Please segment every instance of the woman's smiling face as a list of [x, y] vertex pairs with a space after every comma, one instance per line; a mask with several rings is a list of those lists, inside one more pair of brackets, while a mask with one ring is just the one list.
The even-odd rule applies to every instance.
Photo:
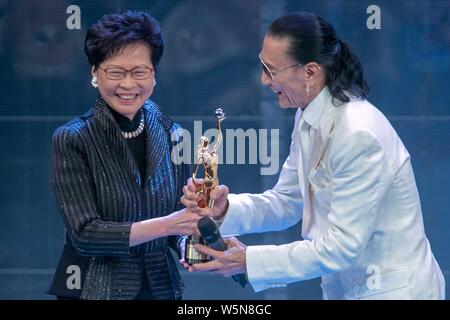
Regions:
[[[102, 97], [111, 108], [130, 119], [136, 114], [153, 92], [154, 80], [154, 67], [151, 61], [151, 55], [150, 48], [143, 43], [134, 43], [126, 46], [115, 55], [102, 62], [97, 69], [92, 68], [92, 74], [97, 77], [98, 90]], [[129, 71], [133, 69], [133, 72], [126, 72], [125, 77], [119, 80], [111, 80], [125, 70]], [[145, 79], [139, 80], [145, 72], [147, 72]]]

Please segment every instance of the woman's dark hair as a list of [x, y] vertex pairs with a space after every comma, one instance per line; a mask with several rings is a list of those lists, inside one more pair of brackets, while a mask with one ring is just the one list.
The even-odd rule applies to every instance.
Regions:
[[89, 63], [97, 69], [103, 61], [115, 55], [128, 45], [142, 42], [149, 46], [151, 54], [151, 58], [152, 64], [156, 67], [160, 60], [164, 49], [164, 41], [160, 29], [159, 22], [146, 12], [137, 12], [129, 11], [118, 14], [113, 14], [105, 15], [97, 22], [91, 26], [86, 35], [84, 47]]
[[341, 103], [350, 101], [351, 96], [365, 98], [369, 89], [367, 84], [364, 79], [363, 70], [359, 60], [345, 43], [338, 38], [331, 24], [314, 14], [306, 12], [299, 12], [280, 17], [270, 25], [267, 35], [279, 38], [288, 37], [290, 40], [290, 47], [287, 53], [297, 61], [302, 64], [306, 64], [313, 61], [325, 68], [326, 74], [326, 83], [333, 98], [340, 101]]

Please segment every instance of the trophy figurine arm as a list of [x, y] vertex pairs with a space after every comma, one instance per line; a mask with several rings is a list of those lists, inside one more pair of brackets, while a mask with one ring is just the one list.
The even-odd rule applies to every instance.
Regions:
[[199, 166], [199, 164], [198, 161], [194, 168], [194, 170], [192, 174], [192, 179], [195, 180], [198, 170]]

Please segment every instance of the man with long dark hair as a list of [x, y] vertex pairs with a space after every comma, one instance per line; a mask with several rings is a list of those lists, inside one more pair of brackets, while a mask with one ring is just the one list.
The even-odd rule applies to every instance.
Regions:
[[245, 272], [255, 291], [322, 276], [323, 297], [330, 299], [443, 299], [445, 294], [445, 282], [438, 264], [433, 255], [424, 230], [420, 201], [408, 152], [395, 131], [383, 114], [365, 99], [368, 91], [360, 62], [345, 43], [338, 38], [330, 24], [314, 14], [301, 12], [283, 16], [272, 23], [265, 37], [260, 57], [262, 68], [261, 82], [277, 95], [281, 108], [297, 108], [290, 152], [274, 188], [261, 194], [229, 194], [226, 186], [219, 186], [212, 194], [216, 204], [212, 212], [197, 208], [195, 190], [191, 180], [185, 188], [182, 202], [193, 211], [210, 215], [217, 220], [222, 220], [221, 231], [224, 236], [285, 229], [302, 219], [302, 235], [305, 240], [283, 245], [245, 246], [233, 237], [228, 241], [229, 249], [223, 253], [199, 245], [197, 249], [216, 258], [206, 264], [184, 265], [191, 271], [212, 271], [228, 276]]

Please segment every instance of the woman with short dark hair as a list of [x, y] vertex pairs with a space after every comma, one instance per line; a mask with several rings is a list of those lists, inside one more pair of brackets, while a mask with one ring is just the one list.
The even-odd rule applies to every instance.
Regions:
[[185, 166], [171, 158], [172, 148], [181, 141], [181, 128], [162, 112], [154, 102], [149, 100], [156, 82], [155, 77], [156, 67], [162, 56], [164, 45], [158, 22], [146, 12], [127, 12], [120, 14], [105, 15], [88, 30], [85, 41], [85, 51], [92, 68], [92, 85], [98, 89], [99, 96], [89, 111], [57, 129], [53, 135], [52, 164], [54, 189], [67, 234], [64, 249], [49, 293], [61, 298], [102, 299], [181, 299], [183, 286], [176, 264], [169, 251], [169, 246], [176, 249], [177, 235], [198, 233], [196, 225], [199, 216], [181, 209], [180, 198], [186, 170]]

